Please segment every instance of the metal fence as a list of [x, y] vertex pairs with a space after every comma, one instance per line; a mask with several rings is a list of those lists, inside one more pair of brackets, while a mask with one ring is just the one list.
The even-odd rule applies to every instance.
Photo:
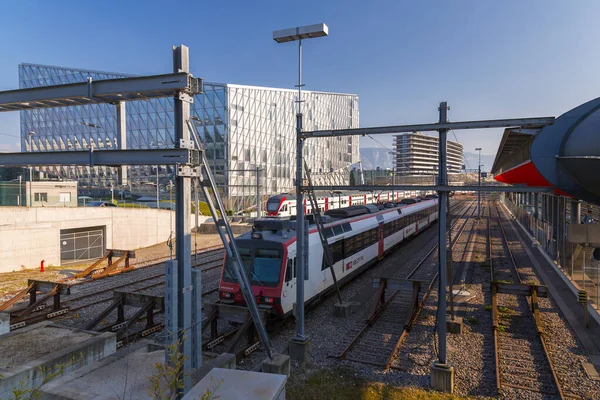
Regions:
[[[570, 221], [570, 200], [564, 197], [540, 193], [537, 197], [537, 218], [536, 216], [535, 195], [516, 195], [502, 196], [503, 202], [516, 218], [535, 239], [539, 245], [568, 279], [572, 281], [578, 289], [586, 291], [595, 309], [599, 309], [600, 299], [600, 263], [593, 258], [594, 247], [575, 243], [570, 243], [567, 239], [568, 228]], [[595, 216], [598, 212], [597, 207], [584, 203], [581, 209]]]

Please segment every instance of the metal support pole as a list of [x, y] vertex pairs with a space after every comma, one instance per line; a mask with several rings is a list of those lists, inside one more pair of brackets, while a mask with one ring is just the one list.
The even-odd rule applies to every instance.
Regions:
[[[126, 103], [122, 101], [116, 104], [117, 128], [117, 147], [121, 150], [125, 150], [127, 147], [126, 117]], [[118, 172], [118, 185], [127, 185], [128, 181], [127, 170], [127, 166], [123, 165], [117, 168]]]
[[[438, 251], [439, 273], [438, 312], [437, 316], [438, 334], [439, 364], [446, 364], [446, 288], [447, 284], [446, 263], [446, 214], [447, 200], [448, 192], [440, 190], [438, 192], [439, 199], [438, 206], [439, 211], [438, 234]], [[439, 180], [438, 184], [441, 186], [447, 184], [447, 129], [439, 129]], [[446, 102], [441, 102], [439, 108], [439, 123], [447, 122], [447, 115], [448, 107]]]
[[[481, 184], [481, 150], [479, 147], [478, 168], [478, 185], [480, 188]], [[480, 219], [481, 215], [481, 193], [482, 192], [478, 191], [478, 206], [477, 204], [478, 210], [478, 219]]]
[[156, 198], [157, 208], [160, 209], [160, 203], [159, 184], [159, 167], [157, 164], [156, 169]]
[[18, 204], [19, 206], [23, 205], [22, 187], [22, 175], [19, 175], [19, 200]]
[[199, 189], [200, 181], [197, 177], [194, 181], [194, 192], [195, 214], [195, 227], [194, 248], [194, 261], [196, 265], [198, 252], [197, 245], [197, 237], [199, 229]]
[[257, 218], [260, 218], [262, 213], [261, 210], [261, 204], [260, 183], [260, 169], [258, 166], [256, 169], [256, 200]]
[[[178, 335], [180, 342], [180, 352], [187, 357], [183, 364], [182, 373], [184, 385], [182, 393], [186, 393], [191, 389], [192, 345], [191, 331], [193, 310], [192, 295], [194, 288], [192, 284], [190, 219], [191, 209], [191, 178], [177, 175], [175, 188], [176, 192], [175, 206], [176, 222], [176, 256], [178, 264], [177, 294], [178, 300]], [[174, 97], [174, 127], [176, 146], [180, 140], [190, 141], [190, 134], [187, 123], [190, 116], [190, 103], [183, 98], [188, 95], [182, 92]], [[173, 47], [173, 66], [174, 72], [189, 72], [189, 52], [186, 46]]]
[[296, 339], [302, 341], [306, 340], [304, 329], [304, 288], [305, 270], [307, 265], [305, 255], [305, 233], [304, 198], [301, 188], [303, 179], [302, 162], [303, 139], [301, 138], [302, 126], [301, 98], [302, 82], [302, 40], [298, 40], [299, 45], [298, 52], [299, 56], [298, 95], [298, 111], [296, 121], [296, 131], [297, 135], [296, 142], [297, 146], [296, 157], [296, 195], [297, 199], [296, 204], [296, 244], [297, 262], [296, 303]]
[[573, 224], [580, 224], [581, 222], [581, 200], [575, 199], [571, 199], [570, 223]]
[[534, 217], [537, 219], [539, 219], [539, 195], [538, 193], [534, 193]]

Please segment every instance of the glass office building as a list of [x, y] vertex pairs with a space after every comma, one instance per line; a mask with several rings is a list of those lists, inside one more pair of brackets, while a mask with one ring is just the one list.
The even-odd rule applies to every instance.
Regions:
[[[196, 126], [207, 151], [211, 166], [230, 209], [237, 210], [255, 203], [256, 189], [256, 170], [259, 170], [259, 190], [263, 196], [292, 190], [295, 172], [295, 129], [297, 92], [293, 90], [204, 82], [204, 94], [196, 95], [191, 108], [192, 121]], [[117, 148], [116, 110], [112, 104], [92, 105], [21, 111], [21, 146], [28, 151], [55, 151]], [[136, 149], [173, 147], [173, 100], [168, 98], [126, 102], [127, 147]], [[359, 160], [358, 137], [307, 139], [304, 149], [304, 156], [317, 184], [348, 184], [349, 166]], [[355, 128], [359, 127], [358, 95], [305, 91], [303, 95], [304, 130]], [[22, 63], [19, 67], [20, 89], [86, 81], [88, 77], [97, 80], [126, 77], [131, 75]], [[47, 168], [45, 172], [65, 178], [77, 179], [82, 187], [117, 188], [118, 177], [116, 167], [76, 167], [60, 166]], [[160, 186], [166, 185], [173, 177], [173, 169], [159, 166], [128, 168], [129, 190], [135, 193], [151, 193], [157, 178]]]

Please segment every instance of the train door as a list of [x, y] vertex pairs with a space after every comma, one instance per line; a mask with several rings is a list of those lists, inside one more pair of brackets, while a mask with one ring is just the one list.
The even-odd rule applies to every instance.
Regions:
[[281, 299], [281, 305], [284, 313], [292, 311], [295, 305], [296, 297], [296, 277], [297, 275], [295, 250], [288, 252], [288, 258], [286, 264], [286, 269], [284, 277], [284, 282], [282, 286]]
[[378, 258], [382, 258], [384, 254], [384, 234], [383, 223], [378, 224]]

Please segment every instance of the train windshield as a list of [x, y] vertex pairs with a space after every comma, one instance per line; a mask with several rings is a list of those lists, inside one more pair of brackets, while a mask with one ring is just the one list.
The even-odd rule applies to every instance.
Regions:
[[267, 202], [267, 211], [270, 212], [277, 212], [279, 209], [280, 202], [280, 198], [276, 197], [274, 198], [270, 198]]
[[[282, 262], [282, 255], [281, 251], [274, 249], [256, 249], [237, 247], [242, 259], [246, 273], [252, 284], [262, 286], [275, 287], [279, 285]], [[224, 280], [228, 282], [237, 282], [231, 261], [228, 260], [224, 273]]]

